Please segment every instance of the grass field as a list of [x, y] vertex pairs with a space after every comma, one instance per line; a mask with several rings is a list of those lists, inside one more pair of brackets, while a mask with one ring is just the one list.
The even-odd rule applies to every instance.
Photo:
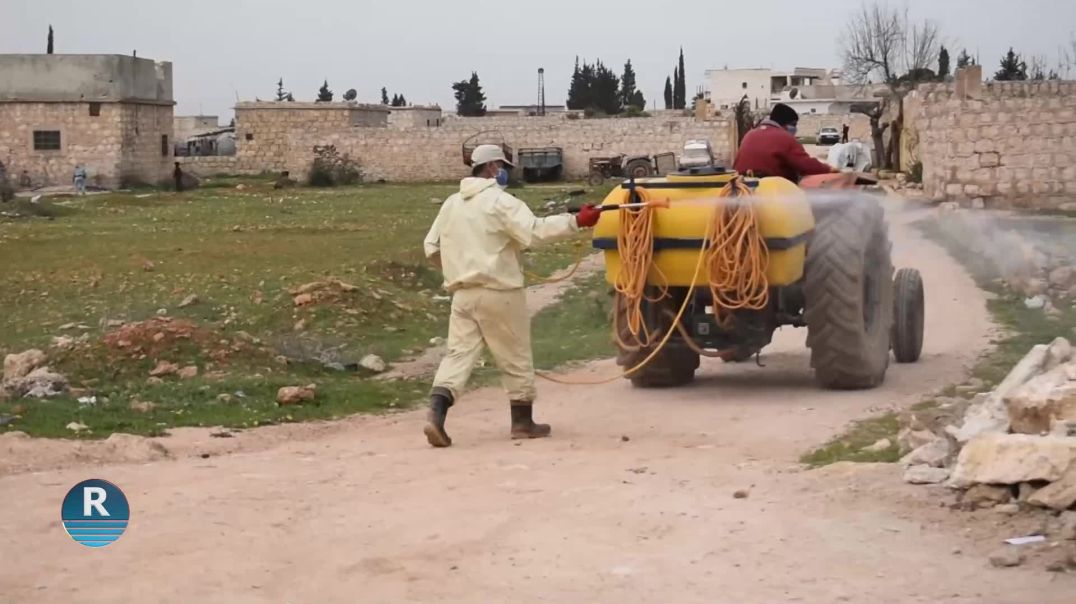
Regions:
[[[372, 185], [335, 189], [272, 190], [267, 179], [210, 179], [205, 188], [180, 195], [147, 191], [47, 200], [32, 206], [23, 201], [10, 212], [32, 216], [21, 219], [0, 215], [0, 255], [5, 267], [0, 286], [0, 355], [35, 347], [49, 352], [49, 366], [70, 378], [73, 396], [44, 401], [19, 400], [0, 403], [0, 417], [15, 418], [5, 427], [45, 436], [73, 436], [65, 426], [74, 420], [90, 427], [81, 437], [103, 437], [114, 431], [151, 434], [179, 425], [245, 426], [328, 417], [405, 405], [421, 399], [429, 386], [424, 382], [381, 383], [350, 369], [366, 354], [376, 354], [390, 362], [426, 347], [431, 337], [445, 335], [448, 302], [440, 288], [440, 274], [423, 259], [421, 242], [438, 209], [429, 199], [443, 199], [456, 190], [452, 184]], [[583, 358], [601, 347], [564, 345], [565, 321], [587, 326], [579, 314], [549, 313], [535, 324], [535, 345], [541, 366]], [[573, 263], [580, 249], [576, 242], [565, 242], [526, 253], [527, 268], [540, 275]], [[318, 384], [317, 405], [277, 407], [274, 396], [279, 386]], [[546, 200], [565, 198], [568, 186], [513, 189], [542, 216]], [[198, 377], [149, 379], [149, 373], [161, 361], [198, 368]], [[594, 283], [570, 293], [566, 305], [587, 301], [597, 310]], [[312, 301], [297, 297], [300, 288], [311, 283], [325, 286], [311, 289]], [[572, 203], [600, 200], [605, 191], [594, 191]], [[97, 404], [79, 405], [78, 396], [97, 396]], [[67, 336], [67, 350], [52, 346], [57, 336]]]

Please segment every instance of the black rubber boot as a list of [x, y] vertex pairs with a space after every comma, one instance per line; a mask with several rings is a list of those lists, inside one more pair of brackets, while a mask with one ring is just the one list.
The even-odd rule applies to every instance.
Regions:
[[445, 423], [449, 409], [454, 403], [453, 397], [447, 389], [441, 388], [434, 388], [431, 394], [427, 422], [424, 432], [430, 445], [439, 448], [451, 447], [452, 441], [445, 430]]
[[511, 438], [514, 440], [543, 438], [551, 436], [551, 426], [547, 424], [538, 424], [533, 421], [532, 412], [532, 403], [528, 401], [511, 401]]

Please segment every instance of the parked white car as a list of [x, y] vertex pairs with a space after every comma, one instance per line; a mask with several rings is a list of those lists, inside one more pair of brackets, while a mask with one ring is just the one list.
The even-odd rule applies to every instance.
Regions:
[[680, 157], [679, 165], [681, 170], [685, 170], [694, 168], [713, 166], [714, 162], [714, 158], [711, 145], [709, 140], [689, 140], [685, 144]]

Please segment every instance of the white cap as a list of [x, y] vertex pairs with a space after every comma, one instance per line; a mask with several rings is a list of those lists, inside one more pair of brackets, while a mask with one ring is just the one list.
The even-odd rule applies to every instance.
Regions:
[[484, 144], [476, 147], [472, 154], [472, 166], [478, 166], [495, 161], [500, 161], [511, 167], [515, 167], [512, 163], [508, 161], [501, 147], [496, 145]]

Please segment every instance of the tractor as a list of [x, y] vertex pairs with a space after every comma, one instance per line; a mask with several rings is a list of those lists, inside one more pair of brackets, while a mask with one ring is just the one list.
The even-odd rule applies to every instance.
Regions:
[[[883, 383], [892, 355], [899, 364], [918, 361], [923, 343], [924, 293], [921, 277], [915, 269], [894, 270], [887, 224], [879, 198], [865, 190], [872, 180], [863, 174], [845, 173], [808, 177], [798, 185], [779, 177], [752, 178], [718, 167], [678, 172], [659, 178], [627, 180], [611, 191], [603, 203], [607, 207], [594, 231], [593, 246], [604, 252], [607, 280], [614, 288], [612, 319], [618, 350], [617, 361], [635, 387], [676, 387], [693, 381], [701, 356], [720, 358], [726, 362], [745, 362], [760, 354], [780, 326], [806, 327], [811, 366], [818, 385], [831, 389], [870, 389]], [[662, 200], [648, 208], [647, 200]]]

